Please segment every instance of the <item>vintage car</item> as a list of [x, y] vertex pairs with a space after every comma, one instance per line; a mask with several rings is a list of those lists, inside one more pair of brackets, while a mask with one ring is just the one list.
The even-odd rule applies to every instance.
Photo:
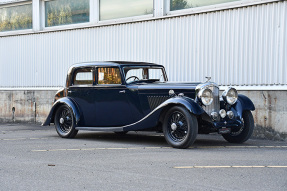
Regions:
[[79, 130], [110, 131], [123, 134], [129, 131], [154, 131], [163, 133], [168, 144], [175, 148], [187, 148], [194, 143], [198, 133], [206, 134], [216, 132], [220, 133], [228, 142], [237, 143], [241, 143], [247, 141], [250, 137], [254, 128], [254, 120], [251, 111], [255, 110], [254, 104], [248, 97], [238, 94], [235, 88], [229, 87], [220, 96], [219, 88], [216, 83], [211, 82], [209, 77], [205, 83], [169, 83], [165, 70], [162, 65], [147, 63], [114, 61], [110, 62], [98, 62], [82, 63], [71, 66], [67, 75], [66, 86], [55, 94], [55, 102], [46, 120], [42, 125], [49, 125], [54, 122], [56, 130], [60, 137], [67, 138], [74, 138]]

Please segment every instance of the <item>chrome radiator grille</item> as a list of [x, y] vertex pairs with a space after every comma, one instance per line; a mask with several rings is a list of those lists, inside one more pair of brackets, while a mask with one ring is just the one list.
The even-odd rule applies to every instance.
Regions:
[[209, 89], [212, 90], [213, 94], [213, 98], [214, 98], [213, 102], [208, 106], [203, 107], [207, 114], [210, 115], [211, 115], [212, 112], [216, 112], [218, 113], [220, 109], [219, 91], [219, 88], [215, 86], [209, 86]]

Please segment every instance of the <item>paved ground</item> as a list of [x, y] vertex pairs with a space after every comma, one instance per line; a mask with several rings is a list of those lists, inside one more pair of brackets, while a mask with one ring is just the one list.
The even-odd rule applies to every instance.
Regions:
[[219, 135], [200, 135], [192, 148], [183, 150], [170, 148], [166, 143], [162, 135], [153, 133], [130, 133], [124, 136], [120, 136], [113, 133], [91, 132], [81, 131], [75, 139], [61, 139], [52, 127], [43, 127], [33, 124], [0, 124], [0, 145], [1, 149], [0, 156], [0, 190], [102, 190], [261, 190], [287, 190], [287, 142], [280, 142], [251, 139], [244, 144], [238, 145], [227, 143]]

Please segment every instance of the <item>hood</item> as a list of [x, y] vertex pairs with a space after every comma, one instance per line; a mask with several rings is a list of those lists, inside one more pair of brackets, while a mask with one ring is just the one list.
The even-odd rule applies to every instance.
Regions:
[[198, 82], [194, 83], [188, 82], [157, 82], [155, 83], [140, 83], [136, 84], [139, 91], [144, 90], [157, 89], [161, 89], [172, 90], [170, 89], [177, 90], [195, 90], [197, 85], [201, 84]]
[[183, 93], [184, 95], [193, 99], [195, 98], [195, 90], [198, 84], [201, 84], [199, 83], [195, 83], [169, 82], [158, 82], [154, 83], [138, 83], [133, 85], [133, 88], [138, 90], [138, 94], [141, 96], [156, 96], [170, 97], [169, 92], [170, 94], [170, 90], [174, 90], [173, 91], [177, 96], [179, 93]]

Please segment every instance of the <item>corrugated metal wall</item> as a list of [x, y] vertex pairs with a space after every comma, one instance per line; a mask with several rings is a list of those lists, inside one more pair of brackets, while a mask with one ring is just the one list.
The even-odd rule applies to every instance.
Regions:
[[153, 62], [165, 65], [170, 81], [203, 81], [205, 76], [212, 76], [213, 81], [221, 85], [256, 85], [260, 86], [273, 85], [287, 85], [286, 65], [287, 61], [287, 1], [240, 8], [178, 17], [174, 17], [158, 20], [91, 28], [17, 36], [5, 37], [0, 37], [0, 87], [55, 87], [64, 85], [67, 69], [74, 63], [87, 61], [106, 60], [121, 60]]

